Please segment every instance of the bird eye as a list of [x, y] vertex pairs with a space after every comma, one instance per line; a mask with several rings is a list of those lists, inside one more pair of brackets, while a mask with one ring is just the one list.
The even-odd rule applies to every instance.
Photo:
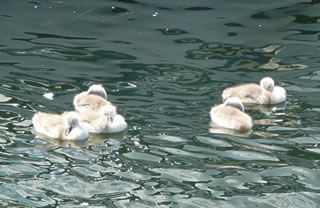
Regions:
[[77, 121], [73, 120], [71, 124], [73, 127], [77, 125]]
[[113, 117], [112, 116], [108, 116], [107, 119], [109, 122], [113, 122]]

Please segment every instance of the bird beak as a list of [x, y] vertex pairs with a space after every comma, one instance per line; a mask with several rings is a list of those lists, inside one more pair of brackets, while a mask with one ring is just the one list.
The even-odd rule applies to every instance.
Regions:
[[66, 136], [68, 136], [72, 130], [73, 128], [71, 125], [68, 129], [67, 127], [66, 134]]
[[108, 116], [107, 119], [108, 121], [112, 123], [113, 121], [113, 117], [112, 116]]

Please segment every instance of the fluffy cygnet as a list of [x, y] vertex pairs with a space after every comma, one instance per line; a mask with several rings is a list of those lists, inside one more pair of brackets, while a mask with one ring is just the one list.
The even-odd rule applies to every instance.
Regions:
[[88, 91], [83, 92], [78, 94], [74, 97], [73, 103], [76, 110], [80, 112], [88, 111], [91, 110], [95, 110], [95, 111], [99, 110], [102, 106], [107, 105], [111, 105], [111, 102], [107, 101], [107, 94], [105, 90], [102, 85], [98, 85], [96, 84], [89, 87]]
[[210, 113], [211, 121], [217, 125], [222, 127], [236, 130], [241, 131], [249, 131], [252, 127], [252, 121], [251, 117], [244, 112], [244, 107], [242, 104], [240, 99], [232, 97], [233, 98], [228, 98], [224, 103], [214, 107], [212, 107]]
[[101, 107], [98, 111], [92, 111], [78, 112], [78, 114], [80, 118], [80, 123], [88, 132], [93, 133], [113, 133], [120, 132], [126, 129], [127, 128], [127, 124], [123, 116], [117, 114], [116, 107], [112, 105], [106, 105]]
[[225, 100], [230, 97], [235, 97], [239, 98], [242, 102], [242, 103], [263, 104], [275, 104], [283, 102], [286, 100], [286, 90], [283, 88], [278, 86], [274, 86], [274, 82], [272, 78], [268, 77], [264, 77], [260, 82], [260, 85], [252, 83], [240, 85], [238, 86], [228, 88], [223, 91], [222, 96], [223, 100]]
[[66, 112], [60, 115], [58, 114], [46, 113], [42, 112], [38, 112], [33, 115], [32, 121], [34, 128], [35, 132], [51, 138], [57, 139], [72, 140], [83, 140], [88, 138], [88, 133], [80, 124], [78, 115], [74, 112]]
[[99, 96], [105, 99], [106, 101], [107, 99], [107, 94], [105, 90], [101, 84], [95, 84], [91, 86], [90, 86], [87, 92], [89, 94], [94, 94]]

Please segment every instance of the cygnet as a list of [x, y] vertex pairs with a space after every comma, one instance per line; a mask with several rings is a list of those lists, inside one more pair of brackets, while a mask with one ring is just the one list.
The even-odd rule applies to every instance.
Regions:
[[123, 131], [127, 128], [127, 124], [123, 116], [117, 114], [116, 107], [112, 105], [106, 105], [101, 107], [98, 111], [91, 110], [91, 111], [78, 112], [78, 114], [80, 118], [80, 123], [88, 132], [93, 133], [115, 133]]
[[62, 114], [57, 114], [38, 112], [33, 115], [32, 121], [34, 128], [35, 132], [48, 137], [56, 139], [73, 140], [83, 140], [88, 138], [88, 133], [80, 124], [78, 115], [74, 112], [66, 112]]
[[224, 103], [214, 107], [212, 107], [210, 113], [211, 121], [217, 125], [221, 127], [232, 129], [240, 131], [247, 131], [251, 130], [252, 126], [252, 121], [251, 117], [244, 112], [244, 107], [240, 99], [232, 97], [233, 98], [228, 98]]
[[96, 84], [89, 87], [88, 91], [82, 92], [78, 94], [74, 97], [73, 104], [76, 110], [80, 112], [89, 111], [91, 110], [98, 111], [102, 106], [107, 105], [111, 105], [111, 102], [107, 101], [107, 94], [105, 90], [102, 85], [98, 85]]
[[242, 103], [261, 104], [275, 104], [283, 102], [286, 100], [286, 90], [283, 88], [279, 86], [274, 86], [274, 81], [273, 79], [269, 77], [265, 77], [260, 81], [260, 85], [253, 83], [246, 84], [240, 85], [233, 87], [228, 88], [223, 91], [222, 96], [223, 100], [227, 100], [225, 99], [232, 97], [236, 97], [240, 99]]

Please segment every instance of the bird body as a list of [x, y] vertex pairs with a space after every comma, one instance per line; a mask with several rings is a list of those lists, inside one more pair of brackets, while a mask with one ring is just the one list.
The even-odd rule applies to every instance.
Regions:
[[249, 131], [252, 127], [252, 121], [251, 117], [244, 112], [244, 108], [239, 98], [228, 98], [225, 102], [225, 103], [219, 105], [211, 108], [210, 114], [211, 120], [212, 122], [221, 127], [232, 129], [240, 131]]
[[100, 107], [102, 108], [98, 111], [91, 110], [83, 112], [78, 112], [79, 117], [80, 119], [80, 123], [88, 132], [93, 133], [114, 133], [123, 131], [127, 128], [127, 124], [123, 116], [119, 115], [116, 111], [116, 107], [112, 105], [107, 105], [102, 107]]
[[40, 134], [48, 137], [56, 139], [73, 140], [83, 140], [88, 137], [88, 133], [79, 123], [79, 118], [77, 114], [72, 112], [67, 112], [60, 115], [58, 114], [46, 113], [42, 112], [38, 112], [33, 115], [32, 121], [35, 131]]
[[240, 99], [242, 103], [259, 104], [275, 104], [283, 102], [286, 100], [286, 93], [285, 89], [279, 86], [274, 86], [274, 82], [272, 78], [268, 77], [264, 77], [260, 82], [260, 85], [252, 83], [240, 85], [228, 88], [223, 91], [222, 96], [223, 100], [227, 100], [225, 99], [232, 97], [236, 97]]
[[60, 115], [58, 114], [36, 112], [32, 119], [33, 124], [36, 132], [51, 138], [59, 138], [67, 140], [80, 140], [88, 137], [88, 132], [93, 133], [114, 133], [123, 131], [127, 128], [127, 124], [123, 116], [117, 114], [117, 108], [111, 102], [107, 101], [107, 94], [102, 85], [92, 85], [87, 91], [77, 94], [74, 98], [73, 103], [76, 111], [67, 112]]
[[91, 111], [89, 110], [97, 111], [103, 106], [108, 105], [112, 105], [112, 103], [106, 100], [100, 96], [93, 94], [87, 94], [86, 92], [82, 92], [74, 97], [74, 99], [73, 103], [76, 110], [80, 112]]
[[102, 106], [107, 105], [111, 105], [111, 102], [107, 101], [107, 94], [104, 88], [100, 85], [95, 84], [95, 85], [90, 86], [88, 90], [84, 92], [82, 92], [78, 94], [74, 97], [73, 104], [76, 110], [80, 112], [82, 112], [90, 110], [99, 110]]

